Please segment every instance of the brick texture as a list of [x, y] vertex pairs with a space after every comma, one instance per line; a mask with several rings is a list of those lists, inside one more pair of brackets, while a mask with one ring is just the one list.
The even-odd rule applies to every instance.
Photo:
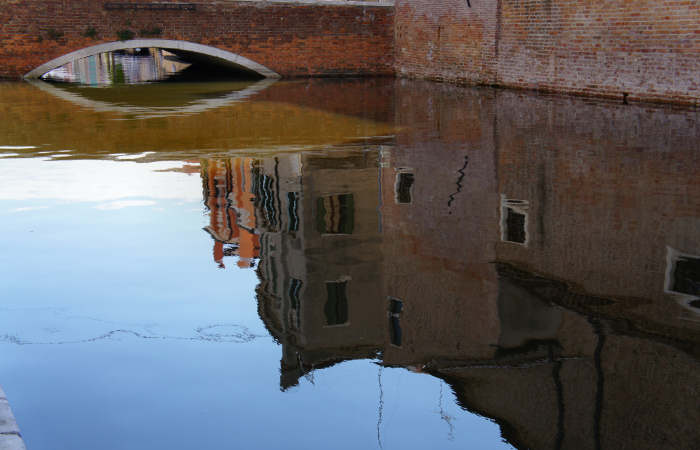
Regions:
[[423, 0], [396, 0], [395, 40], [397, 72], [405, 76], [438, 79], [476, 84], [496, 84], [502, 86], [633, 100], [660, 101], [694, 104], [700, 103], [700, 1], [649, 0], [594, 2], [583, 0], [469, 0], [445, 0], [438, 2]]
[[[195, 10], [158, 10], [106, 9], [104, 0], [25, 0], [0, 0], [0, 78], [17, 78], [44, 63], [67, 53], [100, 43], [116, 41], [118, 30], [129, 30], [142, 37], [183, 40], [220, 48], [243, 56], [266, 66], [284, 76], [316, 76], [370, 74], [393, 74], [393, 8], [383, 6], [219, 1], [193, 2]], [[96, 37], [84, 36], [89, 28], [94, 28]], [[146, 32], [159, 28], [163, 31], [156, 36]], [[178, 3], [171, 0], [162, 0], [157, 3]], [[141, 1], [120, 3], [154, 3]]]
[[[119, 30], [132, 30], [137, 36], [184, 40], [221, 48], [256, 61], [285, 76], [312, 76], [390, 74], [421, 78], [635, 100], [700, 104], [700, 2], [684, 0], [643, 0], [594, 3], [582, 0], [396, 0], [395, 8], [384, 6], [235, 1], [193, 2], [195, 10], [160, 10], [104, 9], [106, 1], [0, 0], [0, 78], [16, 78], [54, 57], [98, 43], [114, 41]], [[144, 36], [142, 31], [163, 29], [159, 36]], [[88, 28], [95, 28], [96, 37], [85, 37]], [[178, 3], [171, 0], [158, 3]]]
[[396, 66], [398, 75], [422, 78], [483, 84], [495, 83], [494, 61], [496, 56], [497, 3], [478, 0], [470, 0], [471, 7], [467, 6], [467, 0], [442, 0], [437, 2], [429, 0], [397, 0], [395, 4], [395, 32]]

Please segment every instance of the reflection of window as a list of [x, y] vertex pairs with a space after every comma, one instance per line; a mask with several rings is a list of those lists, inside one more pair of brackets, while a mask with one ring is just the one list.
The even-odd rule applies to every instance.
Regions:
[[502, 195], [501, 206], [501, 238], [503, 241], [527, 245], [528, 239], [527, 217], [528, 217], [529, 202], [522, 200], [507, 199]]
[[394, 298], [390, 298], [389, 311], [389, 324], [391, 344], [397, 346], [401, 346], [402, 340], [402, 333], [400, 321], [400, 314], [402, 310], [403, 306], [403, 302], [401, 300]]
[[696, 296], [700, 296], [700, 258], [679, 257], [675, 262], [675, 266], [672, 274], [670, 290], [677, 292]]
[[511, 242], [524, 243], [526, 239], [525, 232], [525, 214], [517, 212], [511, 208], [507, 208], [506, 225], [506, 240]]
[[255, 167], [251, 172], [253, 191], [255, 198], [256, 205], [259, 205], [263, 213], [264, 220], [266, 221], [267, 226], [274, 228], [277, 224], [277, 210], [275, 206], [275, 200], [274, 179], [267, 175], [261, 174], [260, 169]]
[[300, 292], [303, 285], [302, 281], [291, 277], [289, 285], [288, 295], [292, 312], [292, 327], [297, 330], [300, 326]]
[[289, 192], [287, 196], [288, 198], [288, 215], [289, 219], [288, 226], [288, 231], [298, 231], [299, 226], [298, 207], [299, 194], [295, 192]]
[[414, 182], [414, 174], [409, 172], [399, 172], [397, 174], [395, 186], [395, 198], [397, 203], [412, 203], [412, 189]]
[[354, 201], [353, 194], [339, 194], [318, 198], [317, 203], [317, 228], [320, 233], [325, 234], [352, 234], [354, 225]]
[[680, 295], [685, 304], [693, 308], [700, 309], [700, 256], [685, 254], [669, 247], [667, 249], [667, 266], [665, 288], [666, 292]]
[[348, 304], [346, 291], [347, 285], [347, 281], [335, 281], [333, 282], [326, 282], [327, 292], [327, 301], [324, 309], [327, 325], [340, 325], [346, 323], [348, 320]]

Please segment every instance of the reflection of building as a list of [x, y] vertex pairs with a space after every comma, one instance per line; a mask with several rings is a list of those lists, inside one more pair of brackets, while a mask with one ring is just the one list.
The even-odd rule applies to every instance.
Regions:
[[[493, 105], [475, 96], [442, 103], [438, 140], [431, 130], [409, 130], [389, 145], [264, 158], [249, 164], [262, 189], [252, 189], [256, 231], [260, 236], [258, 303], [260, 317], [282, 347], [281, 388], [288, 388], [315, 370], [347, 359], [375, 357], [383, 364], [425, 371], [449, 382], [463, 407], [497, 420], [507, 441], [523, 448], [694, 448], [700, 440], [696, 387], [700, 382], [698, 321], [690, 298], [697, 297], [698, 275], [697, 191], [686, 190], [686, 197], [659, 195], [647, 180], [664, 183], [662, 192], [674, 192], [693, 183], [695, 154], [676, 150], [670, 159], [656, 153], [666, 151], [659, 143], [636, 151], [633, 160], [620, 151], [600, 150], [601, 137], [593, 138], [580, 130], [554, 153], [542, 152], [542, 126], [511, 127], [523, 114], [506, 115], [497, 145], [488, 121]], [[633, 177], [615, 170], [625, 164], [635, 168]], [[676, 296], [687, 296], [686, 310], [675, 303]], [[566, 117], [542, 112], [532, 117]], [[610, 132], [610, 148], [620, 147]]]
[[[400, 111], [415, 111], [425, 128], [399, 135], [390, 166], [414, 168], [415, 176], [411, 207], [384, 202], [385, 241], [393, 241], [394, 254], [385, 251], [387, 286], [391, 281], [388, 270], [428, 258], [440, 269], [431, 271], [427, 265], [406, 269], [409, 286], [405, 295], [390, 289], [387, 295], [407, 297], [422, 287], [420, 320], [428, 330], [412, 347], [428, 349], [422, 358], [408, 360], [450, 383], [463, 407], [497, 420], [507, 441], [522, 448], [696, 448], [700, 439], [696, 386], [700, 382], [698, 313], [677, 307], [674, 296], [692, 293], [700, 280], [696, 267], [700, 246], [698, 219], [700, 193], [697, 188], [697, 127], [681, 115], [667, 118], [673, 124], [663, 136], [649, 122], [662, 119], [657, 115], [580, 104], [574, 109], [567, 103], [500, 93], [492, 104], [476, 93], [464, 93], [460, 99], [432, 94], [423, 96], [414, 89], [402, 99], [417, 103]], [[462, 180], [450, 209], [440, 180]], [[400, 319], [404, 336], [412, 330], [411, 300], [406, 300]], [[454, 339], [434, 349], [432, 334], [439, 336], [443, 329], [450, 329]], [[385, 347], [384, 362], [403, 366], [406, 359], [389, 359], [391, 346]], [[469, 156], [464, 178], [459, 178], [461, 151]], [[450, 281], [445, 274], [462, 265], [464, 274]], [[465, 284], [469, 276], [481, 281], [483, 290]], [[451, 296], [461, 298], [452, 311], [446, 306]], [[465, 339], [463, 330], [482, 329]], [[620, 130], [635, 130], [630, 137]], [[456, 288], [451, 294], [445, 284]]]
[[187, 68], [190, 64], [180, 61], [174, 54], [162, 49], [151, 48], [149, 49], [132, 49], [113, 52], [103, 53], [75, 60], [47, 73], [43, 78], [56, 81], [73, 82], [89, 85], [104, 85], [122, 83], [139, 83], [164, 79]]
[[225, 267], [223, 261], [224, 256], [239, 256], [238, 263], [239, 267], [250, 267], [259, 255], [260, 243], [255, 228], [256, 221], [253, 201], [255, 189], [255, 181], [251, 176], [250, 172], [252, 161], [247, 158], [233, 158], [225, 160], [203, 160], [202, 165], [202, 174], [204, 190], [205, 204], [210, 212], [210, 225], [205, 228], [215, 241], [213, 253], [214, 259], [221, 268]]
[[378, 198], [376, 151], [339, 151], [326, 154], [309, 153], [266, 160], [265, 171], [270, 186], [267, 231], [263, 233], [261, 263], [258, 271], [261, 281], [258, 289], [260, 314], [272, 334], [283, 346], [281, 385], [285, 388], [297, 383], [297, 378], [314, 368], [332, 364], [342, 359], [370, 357], [381, 343], [386, 319], [381, 302], [374, 301], [380, 290], [380, 238], [377, 206]]
[[237, 256], [239, 267], [250, 267], [254, 258], [260, 258], [258, 272], [261, 282], [258, 288], [260, 314], [270, 332], [283, 346], [281, 386], [286, 387], [297, 384], [297, 379], [311, 369], [349, 358], [371, 357], [382, 342], [387, 316], [379, 296], [381, 288], [380, 268], [381, 260], [378, 203], [380, 196], [378, 186], [377, 151], [339, 151], [330, 154], [318, 153], [287, 154], [269, 158], [235, 158], [203, 161], [202, 168], [205, 203], [210, 212], [210, 225], [204, 229], [214, 238], [214, 259], [222, 268], [224, 256]]
[[491, 360], [467, 360], [435, 363], [431, 371], [451, 384], [462, 406], [480, 414], [493, 418], [501, 425], [503, 436], [516, 447], [528, 448], [693, 448], [700, 435], [691, 424], [700, 421], [694, 388], [700, 380], [697, 358], [697, 342], [678, 340], [662, 328], [644, 329], [637, 324], [602, 313], [613, 300], [576, 293], [561, 282], [544, 278], [504, 265], [499, 265], [499, 293], [498, 304], [501, 330], [497, 350]]

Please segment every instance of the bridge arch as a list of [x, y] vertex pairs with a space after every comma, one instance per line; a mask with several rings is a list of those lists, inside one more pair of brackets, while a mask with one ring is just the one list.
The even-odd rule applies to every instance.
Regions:
[[60, 67], [75, 60], [103, 53], [121, 50], [139, 48], [160, 48], [176, 52], [182, 52], [195, 55], [217, 61], [219, 64], [240, 70], [252, 72], [266, 78], [280, 78], [279, 74], [264, 66], [242, 56], [230, 52], [206, 45], [185, 41], [161, 39], [135, 39], [131, 40], [110, 42], [87, 47], [61, 56], [41, 65], [24, 75], [25, 78], [34, 79], [38, 78], [50, 71]]

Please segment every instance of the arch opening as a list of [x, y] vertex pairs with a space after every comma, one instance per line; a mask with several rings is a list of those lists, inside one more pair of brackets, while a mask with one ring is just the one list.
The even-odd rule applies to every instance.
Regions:
[[165, 50], [166, 63], [178, 64], [180, 68], [187, 67], [185, 71], [199, 71], [200, 75], [221, 72], [230, 74], [235, 73], [250, 78], [280, 78], [279, 74], [264, 66], [242, 56], [210, 46], [184, 41], [157, 39], [136, 39], [132, 40], [112, 42], [88, 47], [56, 58], [38, 67], [26, 74], [24, 78], [33, 79], [40, 78], [46, 74], [76, 61], [82, 60], [99, 55], [122, 52], [139, 52], [145, 49], [160, 49]]

